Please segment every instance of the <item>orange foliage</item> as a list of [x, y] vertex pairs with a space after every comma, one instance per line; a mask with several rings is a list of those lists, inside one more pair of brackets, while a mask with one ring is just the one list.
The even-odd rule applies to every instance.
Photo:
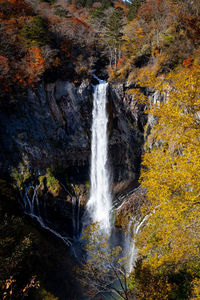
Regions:
[[61, 18], [57, 16], [49, 16], [48, 19], [51, 24], [57, 24], [61, 23]]
[[159, 56], [160, 52], [160, 50], [157, 46], [153, 48], [152, 51], [152, 55], [155, 57]]
[[193, 64], [194, 60], [192, 57], [189, 57], [183, 61], [183, 65], [188, 68], [191, 68]]
[[118, 61], [117, 63], [117, 67], [121, 67], [123, 64], [125, 60], [125, 57], [121, 57]]
[[38, 76], [40, 76], [44, 71], [45, 69], [45, 65], [44, 67], [45, 60], [41, 52], [41, 51], [38, 47], [34, 47], [30, 49], [29, 48], [29, 53], [27, 56], [27, 60], [29, 64], [30, 69], [30, 73], [28, 78], [28, 82], [31, 83], [32, 83], [37, 80], [38, 80]]
[[140, 27], [135, 30], [135, 34], [136, 34], [138, 38], [144, 37], [144, 32], [142, 28]]

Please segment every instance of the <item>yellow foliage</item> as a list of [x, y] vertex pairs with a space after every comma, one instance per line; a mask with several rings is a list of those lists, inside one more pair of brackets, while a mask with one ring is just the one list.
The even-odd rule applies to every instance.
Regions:
[[192, 295], [191, 299], [193, 300], [197, 300], [200, 299], [200, 280], [199, 278], [195, 278], [192, 283], [193, 287]]
[[152, 106], [149, 112], [158, 118], [158, 122], [154, 129], [154, 145], [151, 153], [145, 153], [143, 160], [143, 164], [145, 167], [142, 172], [141, 179], [142, 187], [147, 189], [147, 193], [150, 206], [143, 207], [143, 212], [150, 214], [147, 224], [138, 239], [138, 243], [140, 247], [140, 254], [147, 257], [143, 264], [150, 265], [155, 268], [159, 268], [167, 263], [182, 264], [192, 261], [198, 260], [199, 256], [200, 224], [200, 212], [199, 208], [200, 202], [200, 115], [200, 70], [198, 64], [191, 69], [182, 69], [169, 75], [165, 78], [147, 76], [147, 81], [143, 80], [143, 85], [151, 83], [151, 87], [160, 91], [165, 92], [166, 96], [164, 101], [158, 104]]

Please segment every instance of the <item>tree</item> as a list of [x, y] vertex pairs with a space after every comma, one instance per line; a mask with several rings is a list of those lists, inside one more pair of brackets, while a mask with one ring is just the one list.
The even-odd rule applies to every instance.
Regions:
[[163, 273], [183, 269], [190, 274], [191, 279], [199, 276], [198, 274], [200, 266], [199, 256], [200, 256], [199, 246], [200, 232], [200, 214], [199, 210], [200, 202], [200, 188], [199, 184], [200, 178], [200, 117], [199, 113], [200, 109], [200, 70], [199, 65], [194, 63], [193, 67], [182, 68], [176, 72], [172, 72], [166, 77], [162, 76], [155, 78], [151, 82], [153, 87], [166, 95], [164, 101], [153, 105], [149, 111], [152, 114], [158, 119], [158, 123], [153, 130], [150, 137], [153, 142], [149, 151], [144, 154], [142, 165], [144, 166], [141, 176], [141, 183], [143, 188], [147, 189], [147, 194], [149, 203], [143, 207], [143, 213], [150, 213], [148, 221], [142, 232], [138, 238], [139, 253], [144, 258], [143, 263], [143, 267], [149, 267], [153, 273]]
[[114, 68], [116, 69], [118, 60], [121, 56], [121, 52], [120, 50], [122, 41], [122, 37], [123, 17], [123, 9], [120, 7], [116, 7], [113, 11], [107, 21], [105, 29], [104, 38], [105, 41], [109, 49], [110, 55], [109, 60], [110, 58], [110, 65], [114, 64]]
[[108, 238], [105, 234], [101, 232], [100, 227], [98, 223], [94, 223], [84, 229], [84, 250], [86, 254], [82, 266], [77, 270], [79, 279], [83, 286], [84, 286], [87, 293], [93, 299], [97, 296], [102, 296], [109, 295], [115, 299], [123, 299], [128, 300], [132, 292], [134, 284], [134, 277], [132, 276], [128, 277], [128, 275], [126, 271], [127, 257], [122, 258], [122, 249], [118, 246], [114, 248], [110, 248]]
[[45, 61], [40, 49], [41, 48], [35, 47], [33, 47], [29, 49], [29, 52], [27, 56], [27, 60], [29, 64], [28, 73], [28, 81], [29, 83], [33, 83], [34, 81], [38, 81], [38, 80], [43, 73], [45, 69], [44, 65]]
[[46, 44], [48, 41], [48, 28], [47, 23], [44, 18], [38, 15], [34, 17], [33, 17], [31, 21], [26, 25], [25, 24], [21, 30], [21, 36], [25, 39], [25, 43], [30, 47], [38, 45], [38, 46], [42, 46]]
[[129, 21], [132, 20], [137, 17], [138, 10], [140, 6], [141, 6], [144, 1], [145, 0], [134, 0], [128, 5], [129, 7], [128, 15], [127, 16]]

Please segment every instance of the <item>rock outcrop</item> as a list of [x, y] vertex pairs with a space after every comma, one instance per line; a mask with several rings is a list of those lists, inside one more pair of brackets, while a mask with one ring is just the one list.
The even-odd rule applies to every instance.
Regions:
[[127, 181], [131, 182], [132, 181], [137, 180], [139, 174], [141, 154], [142, 154], [144, 141], [144, 127], [147, 121], [147, 117], [144, 112], [144, 105], [141, 104], [129, 94], [127, 93], [128, 87], [123, 84], [110, 84], [108, 96], [109, 102], [108, 101], [109, 123], [109, 149], [111, 169], [113, 169], [114, 181], [116, 182]]
[[41, 83], [37, 89], [29, 89], [25, 95], [1, 112], [1, 173], [8, 174], [21, 163], [25, 164], [29, 170], [37, 176], [42, 174], [46, 168], [74, 168], [78, 167], [89, 166], [90, 148], [90, 132], [92, 104], [92, 88], [88, 81], [83, 82], [77, 89], [71, 82], [63, 82], [59, 81], [49, 84]]

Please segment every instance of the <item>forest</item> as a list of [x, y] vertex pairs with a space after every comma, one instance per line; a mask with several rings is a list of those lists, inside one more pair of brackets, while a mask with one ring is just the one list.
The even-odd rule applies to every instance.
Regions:
[[[71, 143], [72, 152], [67, 152], [70, 170], [63, 170], [63, 160], [59, 165], [59, 151], [57, 160], [46, 167], [45, 162], [34, 153], [35, 142], [34, 137], [21, 135], [22, 142], [29, 140], [33, 158], [32, 162], [25, 152], [19, 154], [21, 160], [17, 166], [18, 154], [13, 154], [12, 146], [5, 147], [6, 139], [1, 138], [0, 215], [0, 298], [5, 300], [18, 299], [55, 300], [70, 299], [111, 299], [115, 299], [136, 300], [168, 300], [200, 299], [200, 114], [200, 0], [98, 0], [0, 0], [0, 110], [2, 116], [7, 115], [11, 118], [2, 118], [0, 135], [9, 137], [10, 131], [5, 132], [3, 122], [8, 122], [12, 128], [16, 116], [31, 118], [27, 113], [26, 98], [35, 96], [40, 101], [37, 88], [45, 85], [50, 98], [53, 97], [50, 88], [56, 81], [72, 83], [69, 94], [73, 92], [73, 88], [79, 90], [82, 82], [96, 84], [93, 75], [94, 71], [111, 86], [123, 86], [125, 93], [121, 102], [116, 104], [115, 111], [108, 105], [107, 109], [112, 118], [113, 124], [108, 123], [108, 132], [115, 129], [114, 115], [120, 105], [130, 105], [122, 109], [129, 128], [136, 136], [134, 143], [140, 147], [136, 156], [137, 164], [136, 179], [139, 190], [135, 200], [128, 199], [123, 209], [117, 211], [114, 218], [115, 226], [121, 230], [125, 236], [131, 236], [137, 249], [137, 258], [128, 275], [125, 268], [127, 258], [119, 256], [122, 250], [118, 245], [109, 251], [109, 239], [99, 231], [99, 225], [94, 223], [84, 231], [86, 241], [84, 251], [91, 257], [80, 266], [62, 244], [41, 230], [39, 224], [24, 213], [19, 203], [24, 199], [23, 195], [36, 201], [33, 185], [37, 186], [38, 197], [52, 203], [46, 205], [53, 220], [59, 220], [56, 229], [64, 223], [56, 213], [65, 209], [65, 205], [58, 209], [56, 202], [60, 203], [65, 192], [62, 184], [64, 176], [68, 191], [67, 208], [75, 197], [82, 199], [80, 211], [84, 211], [85, 200], [90, 186], [89, 179], [79, 182], [74, 179], [75, 160], [83, 160], [78, 166], [82, 165], [89, 151], [87, 146], [84, 154], [78, 144], [89, 129], [91, 108], [77, 100], [73, 114], [75, 115], [71, 127], [65, 130], [70, 138], [63, 145], [63, 149]], [[50, 100], [48, 105], [61, 132], [69, 120], [73, 110], [68, 97], [55, 100], [57, 111]], [[59, 282], [61, 276], [65, 276], [66, 296], [57, 291], [62, 288]], [[80, 128], [80, 135], [75, 136], [76, 124], [80, 120], [86, 122], [85, 128]], [[50, 146], [56, 151], [62, 141], [62, 136], [56, 144], [52, 138]], [[60, 118], [62, 109], [67, 109], [68, 115]], [[140, 113], [143, 117], [143, 123], [136, 121]], [[52, 274], [60, 270], [59, 276], [55, 279]], [[135, 231], [134, 222], [142, 226]], [[37, 118], [48, 120], [47, 114]], [[48, 128], [39, 143], [48, 135]], [[120, 288], [115, 286], [116, 279], [121, 284]], [[37, 112], [41, 109], [34, 104], [33, 108]], [[127, 111], [134, 115], [135, 121], [128, 115]], [[54, 93], [60, 94], [57, 85]], [[77, 203], [75, 207], [79, 214], [79, 207]], [[132, 99], [125, 104], [125, 99]], [[125, 175], [121, 182], [127, 180]], [[81, 177], [84, 171], [80, 168]], [[105, 296], [109, 289], [109, 297]], [[32, 187], [26, 190], [28, 185]]]

